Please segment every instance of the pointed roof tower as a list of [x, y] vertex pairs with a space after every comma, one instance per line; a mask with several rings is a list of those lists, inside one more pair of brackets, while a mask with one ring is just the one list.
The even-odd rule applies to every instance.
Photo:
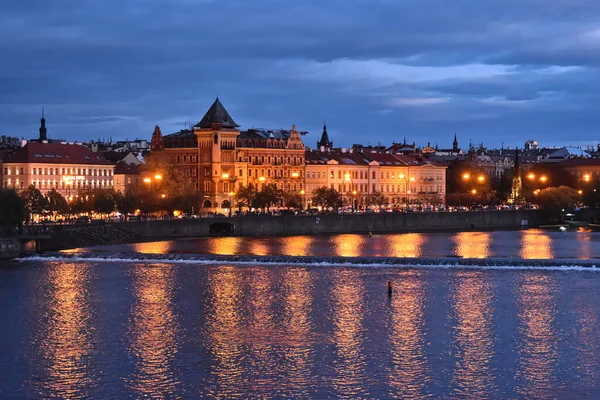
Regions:
[[333, 142], [329, 139], [326, 127], [326, 121], [324, 120], [323, 130], [321, 138], [317, 143], [317, 147], [323, 147], [327, 149], [331, 149], [333, 146]]
[[458, 150], [458, 143], [456, 133], [455, 131], [454, 135], [453, 146], [453, 150]]
[[157, 124], [154, 131], [152, 135], [151, 144], [151, 150], [152, 152], [157, 151], [162, 151], [164, 148], [162, 134], [159, 126]]
[[211, 128], [213, 124], [220, 124], [221, 127], [233, 129], [239, 127], [239, 126], [231, 117], [225, 108], [217, 97], [216, 99], [199, 123], [193, 126], [199, 128]]
[[47, 129], [45, 125], [46, 119], [45, 121], [44, 113], [44, 109], [42, 106], [42, 114], [41, 121], [41, 125], [39, 129], [39, 139], [40, 141], [47, 140]]

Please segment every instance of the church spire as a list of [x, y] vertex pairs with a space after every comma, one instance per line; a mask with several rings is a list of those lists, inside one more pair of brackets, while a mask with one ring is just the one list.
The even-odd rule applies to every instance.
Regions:
[[162, 151], [164, 148], [162, 134], [159, 126], [157, 124], [154, 131], [152, 135], [151, 144], [151, 150], [152, 152], [157, 151]]
[[41, 121], [40, 119], [41, 124], [39, 130], [39, 139], [40, 141], [47, 140], [47, 129], [45, 125], [46, 119], [45, 121], [44, 113], [44, 109], [42, 105], [42, 112]]
[[317, 147], [321, 148], [322, 146], [326, 149], [331, 149], [333, 146], [333, 142], [329, 139], [326, 126], [326, 120], [324, 120], [323, 130], [321, 138], [317, 143]]
[[454, 134], [453, 146], [453, 150], [458, 150], [458, 143], [457, 139], [456, 132]]

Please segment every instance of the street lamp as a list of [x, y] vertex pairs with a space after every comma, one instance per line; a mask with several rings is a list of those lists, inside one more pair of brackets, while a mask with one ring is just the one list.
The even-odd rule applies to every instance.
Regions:
[[585, 180], [583, 181], [589, 182], [591, 178], [589, 174], [585, 174], [583, 178]]
[[229, 179], [229, 174], [227, 173], [223, 173], [222, 176], [223, 179]]
[[357, 193], [357, 191], [355, 190], [352, 191], [353, 197], [353, 203], [352, 210], [353, 214], [356, 208], [356, 201], [355, 197]]
[[266, 181], [265, 180], [265, 178], [266, 177], [263, 176], [259, 177], [259, 181], [262, 182]]
[[162, 175], [161, 174], [157, 174], [154, 176], [155, 180], [160, 180], [162, 179]]
[[470, 175], [469, 173], [465, 173], [464, 175], [463, 173], [463, 179], [466, 180], [470, 179]]
[[485, 181], [485, 177], [482, 175], [480, 175], [477, 179], [479, 183], [483, 183]]
[[304, 208], [305, 198], [305, 191], [303, 188], [300, 192], [300, 193], [302, 197], [301, 206], [301, 210], [305, 209]]
[[531, 180], [535, 179], [535, 175], [532, 173], [528, 174], [527, 178]]
[[548, 179], [545, 175], [544, 175], [540, 177], [540, 181], [545, 183]]
[[151, 183], [151, 178], [145, 178], [143, 179], [144, 183], [148, 184]]

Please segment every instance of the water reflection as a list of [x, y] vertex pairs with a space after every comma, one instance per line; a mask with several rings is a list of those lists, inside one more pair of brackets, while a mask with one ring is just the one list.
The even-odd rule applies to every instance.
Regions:
[[489, 282], [489, 273], [477, 271], [459, 271], [456, 275], [456, 279], [452, 288], [451, 300], [456, 322], [454, 328], [456, 356], [454, 379], [456, 396], [482, 399], [492, 397], [495, 390], [493, 363], [494, 357], [494, 331], [492, 323], [493, 311], [493, 299]]
[[287, 377], [286, 382], [281, 389], [286, 393], [292, 393], [300, 397], [309, 397], [309, 391], [313, 386], [316, 377], [312, 375], [311, 370], [314, 363], [315, 350], [313, 341], [311, 312], [312, 308], [312, 282], [310, 274], [306, 269], [290, 268], [283, 275], [285, 294], [283, 301], [285, 307], [284, 318], [281, 324], [286, 328], [285, 337], [285, 350], [283, 354], [283, 369]]
[[525, 230], [521, 232], [521, 246], [520, 257], [527, 259], [549, 259], [553, 258], [552, 245], [552, 240], [547, 232], [535, 230]]
[[409, 234], [395, 235], [388, 236], [389, 240], [389, 245], [391, 252], [390, 256], [397, 257], [420, 257], [423, 252], [423, 247], [426, 241], [426, 236], [421, 233], [407, 233]]
[[90, 283], [91, 277], [90, 266], [86, 264], [58, 263], [48, 263], [46, 280], [47, 296], [42, 304], [46, 308], [42, 320], [35, 322], [39, 330], [33, 339], [35, 346], [41, 357], [41, 364], [47, 377], [33, 381], [34, 386], [39, 386], [38, 395], [45, 397], [72, 398], [85, 398], [90, 396], [89, 390], [97, 385], [97, 374], [92, 369], [91, 359], [94, 354], [94, 331], [93, 324], [95, 314], [90, 305]]
[[290, 237], [286, 237], [282, 238], [282, 246], [283, 254], [293, 256], [304, 256], [311, 255], [310, 249], [312, 244], [313, 238], [308, 236], [294, 236]]
[[149, 397], [155, 399], [173, 397], [179, 383], [172, 364], [178, 349], [178, 323], [173, 307], [174, 283], [176, 279], [175, 269], [169, 265], [151, 265], [135, 264], [132, 269], [132, 292], [134, 299], [131, 307], [126, 340], [129, 352], [135, 363], [135, 369], [132, 375], [126, 379], [127, 386], [134, 390], [141, 397]]
[[426, 342], [425, 338], [424, 313], [426, 295], [425, 291], [424, 272], [420, 270], [414, 270], [401, 273], [393, 280], [399, 282], [397, 293], [393, 296], [392, 303], [390, 334], [389, 339], [389, 346], [393, 362], [389, 375], [389, 386], [393, 391], [388, 396], [404, 399], [420, 399], [428, 396], [424, 391], [424, 387], [430, 380], [429, 369], [425, 355], [424, 347]]
[[576, 319], [573, 330], [575, 341], [574, 345], [576, 353], [575, 355], [576, 359], [574, 367], [578, 372], [579, 381], [578, 383], [586, 388], [598, 388], [598, 384], [600, 371], [600, 335], [597, 334], [600, 330], [600, 316], [597, 308], [594, 304], [597, 300], [598, 296], [593, 287], [590, 287], [589, 282], [587, 282], [576, 292], [572, 307]]
[[541, 273], [529, 273], [524, 275], [518, 289], [517, 297], [518, 317], [520, 324], [519, 331], [518, 352], [520, 356], [516, 373], [516, 377], [519, 382], [514, 390], [520, 396], [528, 398], [552, 398], [557, 380], [555, 368], [559, 362], [558, 341], [553, 325], [556, 313], [556, 296], [557, 286], [552, 275]]
[[344, 234], [342, 235], [336, 235], [331, 238], [333, 242], [334, 249], [334, 254], [338, 256], [349, 257], [357, 257], [362, 255], [361, 250], [364, 240], [363, 236], [358, 235], [354, 234]]
[[137, 243], [131, 245], [133, 250], [138, 253], [147, 254], [166, 254], [171, 252], [175, 246], [175, 242], [171, 241], [162, 241], [158, 242]]
[[207, 275], [208, 285], [208, 296], [209, 300], [205, 311], [206, 321], [205, 331], [206, 341], [205, 346], [212, 359], [207, 389], [210, 393], [230, 396], [241, 391], [242, 384], [246, 379], [243, 375], [242, 363], [243, 335], [241, 320], [242, 316], [240, 307], [241, 301], [241, 276], [240, 269], [230, 266], [221, 266], [209, 270]]
[[455, 252], [456, 255], [464, 258], [486, 258], [490, 256], [491, 234], [486, 232], [460, 232], [455, 235], [453, 239], [456, 247]]
[[263, 240], [261, 239], [254, 239], [250, 244], [249, 251], [250, 249], [250, 254], [252, 254], [262, 256], [269, 255], [273, 253], [270, 245]]
[[220, 238], [211, 238], [205, 239], [205, 244], [209, 250], [210, 254], [232, 255], [239, 254], [240, 244], [241, 246], [242, 238], [240, 237], [224, 237]]
[[363, 332], [364, 306], [363, 302], [364, 288], [360, 272], [356, 270], [348, 270], [336, 269], [332, 274], [333, 283], [331, 296], [333, 328], [332, 340], [336, 350], [333, 362], [333, 372], [332, 383], [334, 388], [339, 396], [351, 398], [363, 397], [366, 395], [365, 374], [366, 357], [363, 351]]

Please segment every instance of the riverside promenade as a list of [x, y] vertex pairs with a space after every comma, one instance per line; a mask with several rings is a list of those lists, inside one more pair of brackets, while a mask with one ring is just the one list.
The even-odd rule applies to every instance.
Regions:
[[41, 239], [37, 246], [37, 250], [57, 250], [89, 246], [153, 241], [154, 240], [216, 236], [285, 236], [319, 234], [356, 233], [368, 234], [414, 232], [478, 230], [507, 230], [529, 228], [534, 228], [540, 225], [538, 212], [534, 210], [510, 211], [439, 212], [431, 213], [393, 213], [342, 215], [292, 216], [250, 215], [238, 217], [225, 217], [124, 222], [118, 223], [70, 225], [54, 227], [48, 239]]

